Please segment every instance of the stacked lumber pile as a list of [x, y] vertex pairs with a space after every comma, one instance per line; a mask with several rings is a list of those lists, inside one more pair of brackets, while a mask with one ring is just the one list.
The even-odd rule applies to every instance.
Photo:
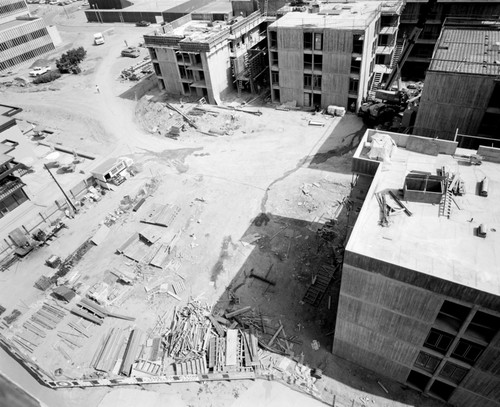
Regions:
[[13, 336], [13, 340], [25, 350], [31, 353], [43, 342], [46, 336], [46, 330], [51, 330], [55, 329], [62, 319], [66, 316], [66, 312], [60, 308], [46, 303], [44, 303], [41, 308], [32, 315], [30, 319], [24, 322], [22, 331]]
[[39, 310], [31, 316], [31, 321], [45, 329], [53, 330], [66, 315], [66, 312], [60, 308], [46, 303], [45, 302], [40, 310]]
[[101, 326], [106, 316], [127, 320], [134, 321], [135, 319], [134, 317], [113, 313], [100, 306], [94, 302], [86, 298], [82, 298], [78, 304], [70, 311], [74, 314], [78, 316], [94, 323]]
[[[296, 335], [287, 335], [284, 327], [281, 321], [275, 322], [262, 314], [253, 310], [244, 315], [233, 317], [235, 321], [232, 325], [238, 326], [245, 339], [245, 344], [248, 348], [250, 358], [247, 363], [252, 366], [257, 366], [259, 363], [258, 349], [255, 344], [255, 340], [261, 348], [277, 354], [293, 356], [293, 344], [302, 345], [302, 341], [298, 339]], [[245, 357], [245, 366], [248, 360]]]
[[96, 351], [91, 364], [96, 370], [109, 373], [113, 372], [118, 360], [123, 353], [126, 336], [124, 330], [117, 328], [111, 328], [103, 338]]
[[202, 306], [199, 301], [191, 301], [188, 305], [180, 310], [174, 309], [174, 313], [171, 326], [164, 334], [164, 343], [167, 355], [177, 361], [197, 357], [206, 352], [212, 329], [211, 323], [207, 316], [211, 311], [208, 306]]
[[[171, 325], [163, 335], [163, 343], [166, 357], [173, 359], [176, 374], [203, 374], [219, 372], [230, 372], [253, 371], [254, 367], [258, 365], [258, 340], [252, 333], [248, 333], [238, 329], [234, 329], [237, 323], [216, 315], [212, 315], [212, 308], [206, 305], [202, 305], [199, 301], [193, 300], [185, 307], [181, 309], [174, 308], [174, 312]], [[227, 314], [232, 317], [240, 315], [249, 311], [252, 307], [245, 307]]]

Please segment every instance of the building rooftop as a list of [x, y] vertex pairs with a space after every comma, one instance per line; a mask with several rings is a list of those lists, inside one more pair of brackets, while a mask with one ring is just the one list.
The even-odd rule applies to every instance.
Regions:
[[481, 23], [473, 28], [463, 27], [444, 26], [440, 37], [435, 47], [434, 53], [428, 70], [435, 71], [452, 72], [470, 74], [495, 75], [500, 75], [500, 22], [494, 22], [492, 26], [486, 22]]
[[324, 28], [354, 30], [359, 29], [363, 31], [381, 9], [382, 2], [376, 1], [364, 1], [366, 2], [346, 3], [320, 3], [318, 12], [314, 13], [293, 11], [289, 12], [272, 24], [271, 27], [292, 27], [311, 28], [315, 27]]
[[228, 29], [229, 26], [227, 22], [219, 21], [213, 22], [202, 20], [192, 20], [180, 26], [165, 34], [167, 36], [177, 36], [184, 37], [183, 41], [194, 42], [209, 42], [212, 38], [217, 36]]
[[[477, 152], [471, 150], [457, 149], [453, 155], [448, 154], [428, 155], [399, 147], [393, 152], [390, 162], [380, 163], [348, 242], [346, 250], [385, 262], [496, 295], [500, 295], [500, 275], [498, 267], [500, 255], [500, 163], [483, 161], [481, 166], [470, 165], [465, 157]], [[410, 171], [429, 172], [434, 175], [444, 165], [449, 172], [458, 173], [465, 183], [465, 195], [452, 197], [450, 217], [440, 215], [440, 204], [410, 201], [402, 201], [414, 215], [408, 216], [403, 212], [390, 217], [389, 225], [384, 227], [379, 224], [381, 217], [381, 210], [375, 193], [390, 190], [396, 192], [404, 186], [405, 178]], [[354, 157], [359, 157], [364, 165], [376, 165], [376, 161], [367, 159], [368, 148], [364, 144], [376, 132], [370, 129], [365, 135]], [[489, 180], [489, 193], [487, 197], [478, 196], [478, 185], [486, 176]], [[409, 136], [383, 132], [390, 135], [400, 146], [404, 137], [408, 140]], [[487, 236], [483, 238], [477, 235], [477, 229], [480, 224], [486, 225]], [[497, 161], [500, 162], [500, 150], [496, 149]]]
[[199, 8], [194, 11], [193, 14], [230, 14], [232, 13], [233, 9], [231, 2], [227, 1], [215, 1]]
[[[160, 12], [169, 10], [175, 7], [181, 6], [188, 1], [186, 0], [159, 0], [155, 1], [145, 0], [135, 0], [131, 6], [125, 8], [124, 10], [129, 11], [153, 11]], [[140, 19], [138, 16], [138, 20]]]

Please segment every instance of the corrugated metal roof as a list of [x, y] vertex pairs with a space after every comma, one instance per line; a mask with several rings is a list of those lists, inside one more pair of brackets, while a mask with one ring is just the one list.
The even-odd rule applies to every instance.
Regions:
[[467, 29], [448, 28], [444, 27], [440, 39], [436, 45], [429, 69], [432, 71], [441, 71], [473, 74], [494, 75], [500, 75], [500, 30]]

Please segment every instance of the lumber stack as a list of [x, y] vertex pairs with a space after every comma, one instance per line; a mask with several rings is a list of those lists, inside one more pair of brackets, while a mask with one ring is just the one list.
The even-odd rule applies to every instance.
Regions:
[[32, 315], [30, 319], [32, 323], [38, 325], [44, 329], [53, 330], [65, 316], [67, 313], [60, 308], [46, 303], [44, 303], [40, 309]]
[[122, 329], [116, 328], [111, 328], [99, 345], [93, 360], [93, 366], [96, 370], [111, 373], [116, 365], [125, 342], [125, 333]]

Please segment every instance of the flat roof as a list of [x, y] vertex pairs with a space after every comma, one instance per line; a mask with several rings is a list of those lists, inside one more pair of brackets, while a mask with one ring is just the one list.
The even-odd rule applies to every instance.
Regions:
[[134, 0], [133, 5], [130, 6], [123, 9], [125, 11], [139, 11], [162, 12], [183, 4], [189, 0], [160, 0], [156, 1], [146, 0]]
[[193, 14], [225, 14], [232, 13], [233, 9], [232, 7], [232, 3], [228, 1], [215, 1], [199, 8], [194, 11], [193, 10]]
[[164, 34], [166, 36], [181, 36], [185, 37], [182, 41], [195, 42], [207, 42], [214, 36], [218, 35], [229, 27], [228, 23], [221, 21], [214, 22], [203, 20], [191, 20], [186, 23]]
[[[498, 265], [500, 260], [500, 179], [500, 163], [483, 161], [481, 166], [469, 165], [464, 157], [476, 152], [472, 150], [457, 149], [454, 155], [442, 154], [435, 156], [418, 153], [399, 146], [392, 156], [390, 162], [380, 163], [348, 242], [346, 250], [421, 273], [496, 295], [500, 295], [500, 274]], [[384, 191], [391, 190], [395, 192], [403, 188], [405, 177], [411, 171], [424, 171], [436, 175], [436, 169], [446, 166], [448, 171], [459, 174], [465, 183], [465, 196], [453, 196], [450, 217], [440, 216], [440, 204], [402, 201], [414, 215], [408, 217], [404, 212], [390, 217], [389, 227], [380, 226], [381, 210], [375, 194]], [[489, 193], [487, 197], [480, 197], [477, 191], [478, 185], [486, 176], [489, 180]], [[363, 147], [367, 136], [365, 135], [355, 156], [366, 157], [369, 148]], [[486, 238], [477, 237], [476, 228], [481, 224], [485, 224], [487, 232]]]
[[1, 166], [13, 160], [13, 157], [2, 153], [0, 153], [0, 166]]
[[487, 28], [466, 28], [444, 27], [434, 50], [430, 65], [428, 70], [437, 71], [489, 75], [500, 75], [500, 24], [496, 30], [495, 27]]
[[11, 125], [10, 121], [15, 123], [15, 117], [14, 119], [15, 114], [16, 114], [22, 110], [20, 108], [12, 106], [0, 104], [0, 132], [4, 130], [7, 127], [11, 126]]
[[375, 14], [381, 10], [382, 2], [376, 1], [364, 1], [366, 2], [346, 3], [320, 3], [318, 13], [298, 12], [293, 11], [286, 14], [273, 23], [270, 27], [289, 27], [312, 28], [326, 28], [344, 30], [363, 30], [369, 25]]
[[90, 172], [93, 174], [99, 174], [101, 175], [106, 173], [118, 163], [119, 159], [117, 158], [109, 158], [104, 161], [98, 165], [93, 169]]

